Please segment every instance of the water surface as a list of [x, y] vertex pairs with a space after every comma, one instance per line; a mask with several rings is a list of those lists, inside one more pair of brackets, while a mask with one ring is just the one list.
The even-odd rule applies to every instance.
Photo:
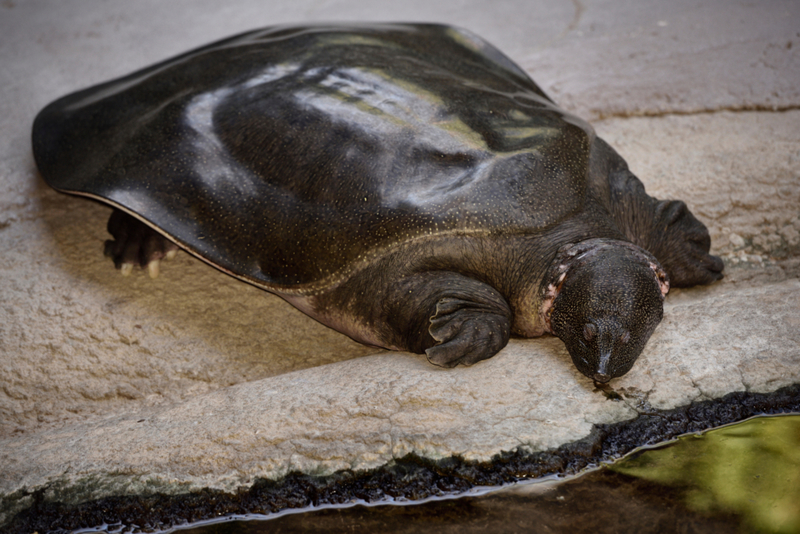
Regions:
[[800, 415], [755, 418], [702, 433], [686, 435], [674, 441], [633, 452], [620, 461], [569, 479], [520, 484], [490, 492], [481, 496], [431, 501], [419, 504], [371, 506], [359, 505], [286, 514], [269, 520], [230, 520], [182, 531], [194, 534], [338, 533], [367, 532], [428, 533], [435, 534], [483, 532], [524, 533], [651, 533], [676, 532], [695, 533], [800, 533]]

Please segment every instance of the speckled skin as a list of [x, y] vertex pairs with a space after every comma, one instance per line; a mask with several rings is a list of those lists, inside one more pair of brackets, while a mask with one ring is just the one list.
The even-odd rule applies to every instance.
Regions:
[[551, 331], [563, 339], [580, 371], [602, 382], [628, 371], [661, 318], [661, 301], [668, 287], [711, 282], [722, 277], [720, 259], [710, 256], [708, 232], [680, 203], [652, 200], [619, 156], [584, 122], [558, 109], [517, 65], [479, 37], [447, 26], [387, 24], [367, 26], [275, 27], [251, 32], [209, 45], [122, 78], [69, 95], [47, 106], [34, 120], [33, 151], [43, 178], [56, 189], [105, 201], [117, 208], [108, 226], [115, 238], [106, 248], [117, 264], [148, 263], [163, 256], [176, 244], [228, 273], [282, 296], [307, 314], [363, 343], [422, 353], [438, 365], [470, 364], [498, 353], [512, 335], [535, 336]]

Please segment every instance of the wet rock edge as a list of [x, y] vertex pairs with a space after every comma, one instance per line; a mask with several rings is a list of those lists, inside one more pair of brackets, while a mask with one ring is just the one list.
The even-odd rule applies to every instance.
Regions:
[[769, 393], [733, 392], [719, 399], [699, 402], [671, 410], [642, 412], [633, 420], [607, 425], [595, 425], [590, 436], [549, 451], [533, 453], [520, 450], [501, 453], [488, 462], [474, 462], [455, 457], [434, 461], [414, 455], [406, 456], [378, 469], [360, 472], [344, 471], [322, 478], [295, 472], [278, 481], [262, 480], [233, 494], [209, 489], [185, 494], [109, 497], [70, 506], [44, 500], [46, 488], [33, 492], [21, 492], [9, 499], [30, 501], [30, 506], [16, 515], [6, 527], [8, 534], [39, 532], [65, 533], [75, 529], [104, 525], [135, 526], [143, 532], [167, 529], [173, 526], [235, 514], [269, 514], [292, 508], [363, 501], [371, 502], [410, 501], [462, 492], [477, 486], [492, 486], [551, 475], [570, 475], [596, 464], [618, 458], [638, 447], [671, 439], [677, 436], [743, 420], [756, 415], [800, 412], [800, 383]]

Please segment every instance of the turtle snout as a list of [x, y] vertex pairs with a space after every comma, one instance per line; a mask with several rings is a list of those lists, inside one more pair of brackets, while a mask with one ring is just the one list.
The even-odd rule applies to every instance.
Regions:
[[593, 379], [598, 382], [602, 383], [606, 383], [609, 382], [612, 377], [610, 375], [603, 373], [598, 372], [593, 375]]
[[596, 381], [602, 383], [606, 383], [611, 380], [612, 376], [609, 372], [608, 368], [611, 357], [611, 351], [602, 351], [596, 370], [592, 377]]

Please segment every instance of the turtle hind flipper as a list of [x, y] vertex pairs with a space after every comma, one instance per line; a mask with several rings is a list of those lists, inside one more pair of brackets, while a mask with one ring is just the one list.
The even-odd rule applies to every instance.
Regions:
[[671, 287], [686, 287], [709, 284], [722, 278], [724, 265], [720, 258], [709, 253], [711, 241], [707, 227], [693, 215], [684, 202], [673, 200], [659, 200], [649, 196], [640, 180], [625, 167], [609, 174], [612, 214], [619, 228], [632, 242], [648, 251], [656, 257], [668, 274]]
[[129, 275], [135, 265], [146, 268], [151, 278], [156, 278], [159, 273], [160, 260], [165, 258], [170, 259], [175, 256], [179, 247], [160, 233], [136, 218], [116, 208], [109, 219], [107, 229], [114, 239], [105, 241], [105, 255], [113, 259], [116, 268], [121, 270], [124, 276]]

